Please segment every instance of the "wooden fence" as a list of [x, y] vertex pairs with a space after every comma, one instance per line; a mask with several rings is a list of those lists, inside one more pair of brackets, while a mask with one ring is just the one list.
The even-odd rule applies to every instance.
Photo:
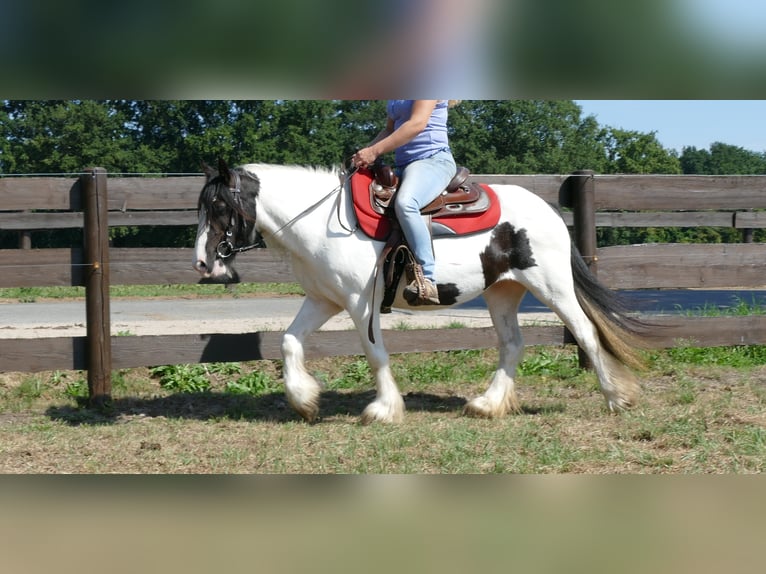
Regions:
[[[110, 249], [107, 242], [107, 226], [196, 226], [196, 203], [203, 177], [108, 177], [105, 171], [94, 167], [78, 177], [0, 177], [0, 230], [18, 230], [20, 249], [0, 250], [0, 287], [86, 285], [87, 337], [0, 340], [0, 371], [87, 370], [91, 401], [97, 404], [109, 397], [111, 369], [165, 364], [251, 360], [279, 358], [280, 332], [261, 332], [237, 335], [204, 334], [116, 337], [110, 335], [108, 285], [195, 283], [199, 277], [190, 267], [193, 249]], [[563, 217], [572, 228], [574, 240], [601, 282], [614, 289], [709, 288], [763, 288], [766, 284], [766, 245], [751, 242], [753, 228], [765, 227], [766, 176], [640, 176], [598, 175], [585, 171], [568, 175], [492, 175], [472, 177], [491, 184], [515, 184], [528, 188], [548, 201], [564, 207]], [[681, 338], [702, 346], [766, 343], [766, 317], [673, 317], [652, 318], [653, 322], [667, 324], [657, 345], [672, 346]], [[655, 244], [596, 248], [596, 231], [596, 227], [732, 227], [743, 231], [742, 244]], [[394, 353], [494, 347], [497, 339], [492, 328], [445, 329], [435, 338], [431, 330], [397, 331], [386, 335], [387, 348]], [[263, 248], [238, 258], [239, 273], [248, 281], [293, 282], [289, 264]], [[357, 333], [321, 331], [311, 336], [305, 349], [308, 357], [362, 353]], [[29, 230], [83, 228], [85, 249], [33, 249]], [[561, 326], [524, 327], [526, 345], [559, 345], [570, 342]]]

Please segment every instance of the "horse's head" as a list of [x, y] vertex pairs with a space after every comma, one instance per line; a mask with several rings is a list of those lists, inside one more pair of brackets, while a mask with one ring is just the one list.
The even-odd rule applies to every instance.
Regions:
[[195, 258], [194, 267], [202, 276], [202, 282], [211, 283], [235, 283], [239, 281], [239, 277], [232, 264], [237, 253], [254, 247], [257, 243], [257, 233], [255, 229], [256, 201], [260, 185], [258, 178], [254, 175], [238, 169], [230, 169], [223, 160], [219, 160], [217, 169], [203, 164], [206, 182], [199, 196], [198, 205], [199, 222], [195, 246]]

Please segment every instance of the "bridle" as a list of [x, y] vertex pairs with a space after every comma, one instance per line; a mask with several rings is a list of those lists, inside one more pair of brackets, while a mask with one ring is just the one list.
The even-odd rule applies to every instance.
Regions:
[[[235, 254], [248, 251], [262, 246], [262, 241], [260, 233], [255, 243], [243, 246], [235, 246], [232, 240], [237, 225], [236, 216], [238, 210], [242, 215], [244, 212], [241, 200], [241, 177], [235, 170], [229, 170], [229, 182], [233, 178], [234, 186], [229, 185], [228, 189], [239, 209], [232, 209], [229, 224], [225, 232], [224, 238], [217, 244], [216, 253], [219, 258], [223, 260], [230, 258]], [[276, 235], [334, 195], [340, 192], [356, 170], [354, 167], [351, 171], [341, 173], [341, 183], [329, 193], [321, 198], [316, 202], [286, 223], [271, 235]], [[338, 207], [338, 218], [340, 222], [340, 201]], [[350, 233], [354, 233], [355, 229], [346, 229]]]
[[[225, 232], [224, 238], [219, 243], [216, 248], [216, 253], [219, 258], [223, 260], [228, 259], [236, 253], [240, 253], [254, 249], [261, 245], [260, 238], [253, 244], [242, 246], [235, 246], [232, 240], [236, 226], [236, 214], [238, 210], [232, 208], [229, 224]], [[229, 186], [229, 191], [232, 195], [240, 213], [244, 213], [241, 200], [241, 179], [239, 174], [233, 170], [229, 170], [230, 182], [233, 175], [234, 182], [234, 186]]]

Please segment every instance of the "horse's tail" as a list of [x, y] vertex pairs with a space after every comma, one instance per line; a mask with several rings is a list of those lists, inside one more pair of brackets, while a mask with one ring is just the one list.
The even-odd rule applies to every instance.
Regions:
[[625, 302], [616, 292], [609, 289], [597, 280], [596, 276], [590, 271], [576, 247], [572, 244], [571, 257], [576, 296], [580, 305], [588, 317], [596, 326], [601, 344], [622, 363], [633, 368], [640, 368], [644, 366], [644, 360], [640, 352], [650, 347], [650, 330], [655, 328], [632, 315]]

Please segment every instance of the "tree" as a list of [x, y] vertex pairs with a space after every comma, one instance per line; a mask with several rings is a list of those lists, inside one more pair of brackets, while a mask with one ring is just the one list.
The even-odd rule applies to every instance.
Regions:
[[200, 172], [200, 161], [212, 157], [212, 161], [219, 155], [228, 158], [234, 150], [233, 125], [231, 103], [223, 100], [165, 101], [119, 101], [115, 106], [124, 110], [128, 119], [126, 127], [130, 134], [136, 154], [137, 172]]
[[593, 117], [581, 118], [581, 107], [570, 101], [515, 100], [511, 101], [464, 101], [450, 112], [450, 137], [456, 160], [475, 172], [486, 173], [566, 173], [579, 169], [592, 169], [600, 171], [605, 164], [605, 155], [602, 142], [598, 139], [598, 125]]
[[2, 168], [4, 172], [41, 173], [70, 173], [77, 172], [88, 166], [102, 166], [113, 172], [132, 171], [133, 144], [124, 132], [125, 117], [104, 102], [91, 100], [78, 101], [4, 101], [0, 118], [0, 132], [4, 141], [4, 156]]
[[683, 147], [681, 161], [684, 173], [689, 174], [718, 175], [743, 175], [766, 174], [766, 153], [758, 153], [736, 146], [715, 142], [710, 146], [710, 150], [699, 150], [695, 147]]
[[609, 162], [605, 173], [646, 174], [677, 174], [682, 172], [679, 160], [675, 152], [665, 149], [657, 140], [654, 132], [650, 133], [644, 133], [613, 128], [609, 128], [604, 132], [603, 137]]
[[[198, 172], [202, 161], [213, 162], [220, 156], [232, 163], [266, 162], [333, 166], [347, 160], [355, 151], [369, 142], [385, 124], [385, 105], [382, 101], [294, 100], [238, 101], [222, 100], [163, 101], [142, 100], [77, 101], [4, 101], [0, 112], [0, 131], [3, 135], [1, 167], [5, 172], [75, 172], [92, 163], [114, 172], [156, 173], [171, 172]], [[581, 108], [572, 101], [514, 100], [510, 101], [464, 101], [450, 111], [450, 139], [457, 162], [477, 173], [567, 173], [581, 168], [602, 173], [678, 173], [677, 157], [660, 146], [654, 135], [600, 127], [594, 116], [582, 117]]]

